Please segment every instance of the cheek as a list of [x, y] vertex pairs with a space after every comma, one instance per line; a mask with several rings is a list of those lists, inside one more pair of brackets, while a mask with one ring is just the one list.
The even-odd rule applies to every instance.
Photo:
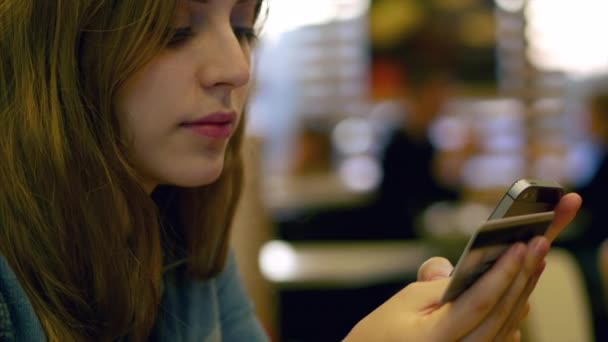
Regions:
[[[170, 123], [162, 120], [168, 115], [161, 115], [163, 104], [158, 101], [149, 101], [149, 97], [154, 90], [145, 85], [145, 83], [133, 82], [130, 87], [125, 89], [121, 94], [120, 100], [117, 103], [117, 115], [122, 138], [134, 167], [144, 175], [149, 173], [150, 166], [156, 154], [151, 152], [158, 150], [158, 141], [161, 141], [161, 129]], [[162, 99], [163, 97], [156, 96], [157, 99]]]
[[179, 103], [179, 98], [185, 91], [176, 78], [175, 73], [167, 73], [153, 64], [148, 66], [133, 76], [119, 92], [117, 104], [118, 114], [122, 134], [131, 138], [142, 139], [166, 126], [173, 126], [175, 121], [179, 119], [175, 113], [175, 103]]
[[144, 113], [153, 111], [166, 110], [169, 104], [176, 100], [176, 96], [185, 94], [189, 89], [185, 88], [190, 85], [191, 81], [186, 75], [192, 74], [189, 69], [189, 64], [175, 56], [164, 52], [158, 55], [130, 77], [121, 88], [119, 92], [123, 108], [127, 110], [135, 116], [140, 116]]
[[145, 142], [146, 138], [154, 127], [151, 124], [150, 115], [151, 117], [150, 109], [146, 101], [143, 100], [135, 94], [130, 94], [130, 96], [126, 96], [119, 102], [118, 111], [118, 118], [121, 132], [121, 136], [128, 145], [130, 149], [135, 149], [136, 151], [131, 151], [137, 154], [137, 150], [137, 146]]

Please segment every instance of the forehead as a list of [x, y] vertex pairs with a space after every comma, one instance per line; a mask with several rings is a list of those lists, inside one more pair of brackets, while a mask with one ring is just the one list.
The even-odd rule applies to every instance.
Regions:
[[257, 16], [257, 11], [263, 0], [178, 0], [175, 15], [175, 20], [180, 22], [189, 20], [190, 16], [197, 13], [202, 13], [199, 11], [204, 11], [214, 9], [229, 10], [233, 9], [243, 13], [248, 13], [247, 16], [251, 16], [255, 20]]
[[262, 0], [184, 0], [188, 2], [189, 2], [205, 4], [215, 3], [219, 3], [228, 5], [233, 4], [256, 4], [262, 2]]
[[190, 11], [196, 9], [198, 5], [205, 5], [227, 7], [249, 7], [253, 10], [258, 8], [264, 0], [178, 0], [178, 11]]

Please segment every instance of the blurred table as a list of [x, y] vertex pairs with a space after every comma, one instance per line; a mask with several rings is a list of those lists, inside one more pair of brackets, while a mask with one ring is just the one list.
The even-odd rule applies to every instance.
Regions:
[[379, 241], [367, 242], [363, 241], [349, 242], [305, 242], [291, 243], [283, 241], [272, 241], [263, 246], [260, 256], [260, 268], [267, 279], [282, 287], [292, 288], [296, 287], [313, 288], [343, 288], [362, 287], [415, 277], [418, 268], [426, 259], [437, 254], [436, 248], [422, 242], [406, 240], [408, 241]]
[[294, 211], [309, 208], [330, 208], [354, 206], [365, 203], [372, 198], [373, 194], [371, 192], [355, 190], [347, 186], [337, 173], [324, 173], [294, 176], [271, 176], [264, 180], [262, 187], [262, 198], [266, 206], [270, 211], [274, 215], [288, 214]]

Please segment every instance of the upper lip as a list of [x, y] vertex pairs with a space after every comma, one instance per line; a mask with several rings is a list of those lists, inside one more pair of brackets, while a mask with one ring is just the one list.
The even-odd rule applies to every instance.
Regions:
[[235, 112], [231, 111], [219, 111], [217, 112], [211, 113], [200, 118], [189, 121], [184, 122], [183, 125], [194, 125], [215, 124], [230, 124], [236, 121], [237, 116]]

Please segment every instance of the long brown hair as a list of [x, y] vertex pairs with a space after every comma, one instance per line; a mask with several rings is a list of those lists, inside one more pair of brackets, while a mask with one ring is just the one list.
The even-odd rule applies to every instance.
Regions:
[[[116, 1], [108, 0], [1, 0], [0, 5], [0, 197], [0, 251], [17, 275], [49, 337], [61, 341], [90, 339], [109, 340], [120, 338], [139, 341], [145, 339], [153, 327], [160, 298], [163, 246], [183, 250], [189, 273], [198, 278], [210, 277], [222, 269], [227, 254], [229, 228], [242, 183], [242, 163], [239, 152], [243, 133], [242, 123], [228, 146], [224, 171], [217, 182], [201, 188], [185, 189], [168, 186], [159, 189], [155, 203], [142, 188], [122, 141], [114, 104], [117, 91], [127, 78], [142, 67], [167, 44], [177, 0]], [[163, 217], [175, 215], [180, 224], [178, 230], [167, 233], [159, 222]]]

